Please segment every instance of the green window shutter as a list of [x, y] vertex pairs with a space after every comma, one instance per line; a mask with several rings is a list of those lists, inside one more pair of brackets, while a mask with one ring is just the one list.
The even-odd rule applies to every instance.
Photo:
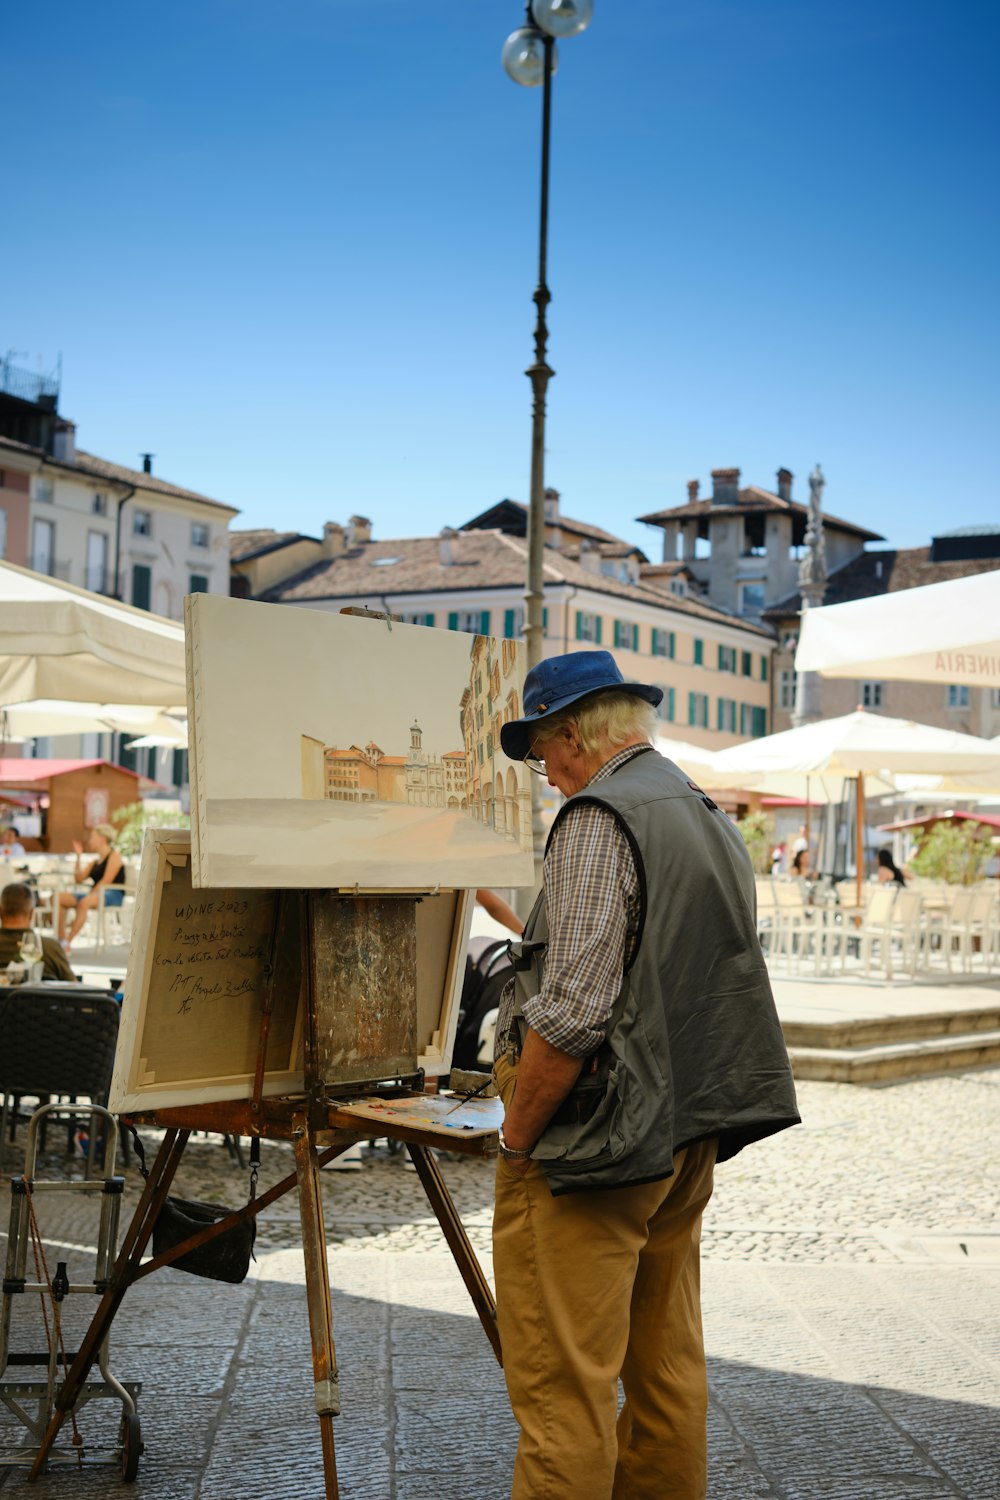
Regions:
[[486, 753], [488, 757], [492, 758], [494, 754], [493, 747], [493, 740], [492, 731], [488, 731], [486, 738]]
[[748, 677], [752, 677], [752, 655], [748, 650], [742, 653], [742, 675]]
[[433, 613], [429, 613], [424, 616], [424, 623], [426, 626], [433, 627], [435, 623], [435, 616]]
[[761, 681], [766, 683], [768, 680], [768, 658], [764, 655], [761, 656]]
[[717, 729], [721, 731], [725, 728], [725, 701], [720, 697], [717, 701]]
[[725, 670], [725, 654], [723, 645], [719, 645], [718, 650], [718, 670], [721, 671]]
[[209, 580], [205, 575], [189, 574], [189, 593], [193, 594], [198, 593], [209, 593]]
[[141, 564], [134, 564], [132, 570], [132, 603], [134, 607], [149, 610], [151, 599], [151, 567]]
[[689, 702], [688, 721], [689, 725], [696, 725], [696, 695], [693, 691], [689, 691]]
[[186, 759], [187, 751], [183, 749], [175, 749], [173, 753], [172, 766], [172, 784], [178, 787], [184, 786], [188, 779]]
[[603, 621], [601, 616], [597, 616], [596, 621], [595, 644], [600, 645], [602, 641], [602, 627]]
[[668, 634], [668, 649], [667, 654], [670, 659], [675, 659], [675, 633], [671, 631]]
[[481, 611], [480, 634], [484, 636], [489, 636], [490, 632], [490, 612], [486, 610]]
[[639, 647], [639, 628], [637, 624], [632, 626], [632, 650], [638, 653]]
[[669, 722], [675, 721], [675, 689], [671, 687], [667, 689], [666, 701], [667, 699], [667, 718]]
[[576, 640], [583, 640], [583, 615], [581, 611], [576, 611]]
[[548, 611], [546, 607], [543, 607], [543, 636], [547, 636], [548, 632]]
[[703, 665], [703, 643], [701, 639], [694, 639], [694, 665]]
[[754, 707], [752, 713], [752, 733], [754, 737], [761, 737], [765, 736], [767, 731], [766, 720], [766, 709], [763, 707]]
[[504, 617], [504, 635], [506, 639], [513, 639], [514, 635], [514, 615], [515, 613], [513, 609], [506, 609]]
[[458, 612], [449, 612], [448, 619], [448, 629], [454, 631], [458, 630]]

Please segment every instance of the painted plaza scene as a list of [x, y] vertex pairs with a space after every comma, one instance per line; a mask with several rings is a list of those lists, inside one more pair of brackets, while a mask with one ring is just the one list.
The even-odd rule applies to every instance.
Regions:
[[524, 671], [524, 647], [508, 641], [431, 631], [410, 625], [205, 597], [190, 600], [188, 630], [195, 867], [197, 884], [293, 887], [456, 888], [484, 885], [517, 886], [532, 879], [530, 803], [526, 767], [511, 765], [499, 750], [499, 725], [520, 713]]

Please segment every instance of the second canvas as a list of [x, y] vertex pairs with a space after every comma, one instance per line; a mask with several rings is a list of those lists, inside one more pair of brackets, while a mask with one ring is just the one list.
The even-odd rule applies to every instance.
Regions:
[[418, 889], [529, 885], [533, 879], [529, 771], [502, 755], [499, 725], [521, 714], [525, 648], [517, 642], [345, 615], [247, 602], [202, 594], [186, 600], [194, 881], [197, 886], [338, 887]]

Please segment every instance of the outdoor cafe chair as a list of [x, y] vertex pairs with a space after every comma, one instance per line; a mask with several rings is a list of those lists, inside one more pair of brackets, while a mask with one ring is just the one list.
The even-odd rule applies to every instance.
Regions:
[[[26, 1097], [37, 1099], [63, 1097], [106, 1105], [112, 1077], [120, 1014], [118, 1003], [111, 995], [77, 992], [77, 986], [12, 986], [0, 992], [0, 1093], [3, 1102], [0, 1117], [0, 1171], [7, 1140], [8, 1124], [13, 1138], [19, 1115], [20, 1100]], [[87, 1176], [96, 1157], [96, 1131], [91, 1129]], [[72, 1141], [74, 1122], [70, 1121], [68, 1141]], [[89, 1113], [81, 1106], [81, 1117]]]

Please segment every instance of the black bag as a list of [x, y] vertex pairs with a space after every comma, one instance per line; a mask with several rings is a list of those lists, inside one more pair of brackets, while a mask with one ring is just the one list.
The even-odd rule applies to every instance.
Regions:
[[[200, 1277], [231, 1283], [241, 1283], [248, 1274], [256, 1233], [256, 1216], [249, 1216], [208, 1242], [186, 1253], [171, 1263], [172, 1267]], [[201, 1230], [232, 1213], [232, 1208], [168, 1196], [154, 1224], [153, 1231], [153, 1252], [155, 1256], [174, 1247]]]

